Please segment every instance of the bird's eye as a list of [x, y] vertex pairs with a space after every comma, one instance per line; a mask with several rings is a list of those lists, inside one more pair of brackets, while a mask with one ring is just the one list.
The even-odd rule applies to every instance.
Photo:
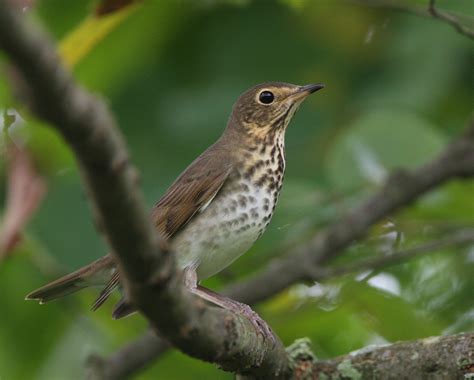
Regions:
[[260, 93], [259, 97], [259, 101], [264, 104], [271, 104], [274, 100], [274, 95], [272, 92], [268, 91], [264, 91]]

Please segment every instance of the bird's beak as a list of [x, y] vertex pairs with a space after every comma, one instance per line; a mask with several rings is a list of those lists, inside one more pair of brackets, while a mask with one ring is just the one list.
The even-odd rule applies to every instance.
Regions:
[[324, 84], [320, 83], [315, 83], [317, 84], [312, 84], [301, 86], [291, 95], [292, 98], [296, 100], [304, 99], [304, 98], [313, 93], [324, 88], [325, 86]]
[[315, 84], [311, 84], [303, 86], [300, 87], [298, 91], [298, 92], [303, 93], [305, 93], [305, 95], [308, 95], [313, 93], [325, 87], [325, 85], [321, 83], [317, 83]]

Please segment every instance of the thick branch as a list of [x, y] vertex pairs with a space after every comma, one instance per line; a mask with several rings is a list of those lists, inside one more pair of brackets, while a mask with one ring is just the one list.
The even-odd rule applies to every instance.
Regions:
[[467, 333], [451, 336], [426, 338], [420, 340], [398, 343], [379, 347], [367, 348], [329, 360], [313, 362], [312, 373], [318, 373], [320, 379], [324, 373], [328, 378], [336, 379], [371, 379], [388, 380], [411, 379], [467, 379], [474, 374], [474, 333]]
[[9, 7], [6, 0], [0, 0], [0, 48], [4, 50], [20, 73], [29, 92], [30, 106], [40, 117], [54, 125], [73, 149], [78, 160], [100, 223], [111, 246], [115, 259], [120, 266], [127, 292], [133, 302], [163, 336], [181, 350], [195, 357], [219, 364], [223, 369], [269, 379], [285, 376], [289, 370], [287, 354], [277, 337], [276, 344], [262, 340], [248, 320], [235, 315], [225, 310], [209, 306], [186, 291], [181, 280], [181, 274], [175, 272], [171, 257], [160, 247], [159, 240], [153, 230], [142, 201], [142, 196], [136, 185], [137, 179], [135, 170], [128, 161], [128, 154], [123, 140], [110, 113], [103, 103], [75, 84], [69, 73], [63, 69], [53, 46], [40, 30], [27, 24], [22, 15]]
[[[467, 333], [454, 336], [428, 338], [416, 341], [376, 347], [365, 348], [356, 352], [329, 360], [308, 362], [296, 356], [297, 368], [296, 373], [306, 373], [311, 380], [317, 373], [322, 379], [321, 372], [330, 378], [376, 379], [382, 380], [415, 379], [465, 379], [464, 375], [474, 373], [474, 333]], [[109, 378], [120, 379], [126, 378], [148, 365], [170, 346], [148, 333], [137, 341], [110, 358], [106, 359], [99, 358], [98, 364], [102, 370], [106, 370], [115, 377]], [[305, 357], [311, 356], [307, 352], [303, 352]]]

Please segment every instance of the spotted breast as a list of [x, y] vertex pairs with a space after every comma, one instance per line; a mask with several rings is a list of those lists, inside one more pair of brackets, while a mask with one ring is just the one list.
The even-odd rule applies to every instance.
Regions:
[[268, 136], [258, 144], [245, 147], [239, 155], [244, 158], [238, 162], [226, 182], [209, 205], [201, 209], [198, 215], [193, 216], [193, 223], [187, 226], [175, 236], [172, 242], [172, 249], [179, 253], [177, 258], [178, 264], [182, 269], [191, 268], [196, 270], [199, 280], [203, 280], [222, 270], [247, 251], [263, 233], [268, 225], [274, 212], [282, 185], [285, 169], [284, 130], [279, 130], [274, 134]]

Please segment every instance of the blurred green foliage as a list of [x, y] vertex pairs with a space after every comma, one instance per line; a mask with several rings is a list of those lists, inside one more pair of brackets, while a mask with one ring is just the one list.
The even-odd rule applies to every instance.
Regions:
[[[393, 168], [417, 166], [430, 160], [465, 126], [473, 105], [472, 70], [472, 42], [441, 22], [383, 9], [375, 9], [335, 0], [235, 1], [147, 1], [138, 6], [74, 67], [74, 75], [85, 86], [107, 99], [129, 144], [133, 160], [141, 171], [143, 188], [150, 207], [182, 169], [221, 134], [233, 102], [242, 91], [257, 83], [274, 80], [298, 83], [324, 82], [328, 87], [307, 100], [287, 132], [287, 179], [277, 212], [267, 233], [243, 258], [207, 283], [213, 289], [251, 274], [286, 248], [305, 240], [370, 194]], [[88, 308], [96, 293], [90, 290], [46, 306], [23, 301], [24, 295], [34, 288], [107, 252], [94, 227], [72, 154], [54, 133], [29, 116], [14, 100], [4, 81], [0, 81], [0, 108], [16, 108], [27, 121], [18, 131], [33, 153], [41, 171], [48, 177], [49, 195], [25, 233], [25, 239], [13, 256], [0, 265], [1, 310], [0, 317], [0, 379], [81, 379], [83, 362], [89, 353], [109, 354], [144, 331], [146, 323], [139, 315], [118, 322], [110, 320], [111, 302], [94, 314]], [[454, 250], [449, 249], [378, 272], [345, 277], [309, 287], [300, 284], [267, 302], [258, 309], [287, 344], [302, 336], [311, 337], [317, 357], [331, 357], [369, 344], [473, 330], [474, 247]], [[473, 180], [445, 185], [390, 218], [390, 227], [378, 226], [366, 240], [353, 245], [339, 262], [351, 261], [429, 240], [465, 225], [474, 226]], [[39, 0], [28, 13], [42, 23], [59, 43], [91, 15], [92, 3]], [[144, 379], [231, 379], [231, 375], [172, 351], [137, 378]], [[471, 0], [438, 1], [441, 7], [474, 18]], [[5, 184], [4, 166], [2, 162], [0, 178]], [[404, 237], [395, 241], [390, 233]]]

